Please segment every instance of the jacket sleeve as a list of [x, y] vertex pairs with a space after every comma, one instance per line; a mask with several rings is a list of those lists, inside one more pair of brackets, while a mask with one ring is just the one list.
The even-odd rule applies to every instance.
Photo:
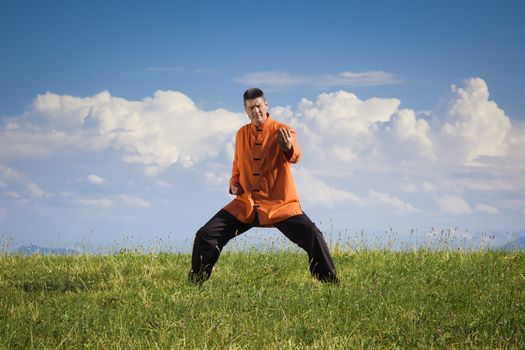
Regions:
[[233, 194], [231, 190], [232, 186], [235, 184], [237, 184], [241, 190], [241, 193], [245, 191], [242, 188], [239, 183], [239, 176], [240, 172], [238, 168], [239, 146], [240, 148], [239, 139], [239, 131], [236, 135], [234, 157], [232, 167], [232, 174], [230, 179], [228, 193]]
[[300, 160], [301, 154], [301, 152], [297, 142], [297, 139], [296, 134], [293, 128], [288, 128], [290, 131], [293, 137], [293, 143], [292, 148], [289, 152], [285, 153], [286, 158], [292, 163], [296, 163]]

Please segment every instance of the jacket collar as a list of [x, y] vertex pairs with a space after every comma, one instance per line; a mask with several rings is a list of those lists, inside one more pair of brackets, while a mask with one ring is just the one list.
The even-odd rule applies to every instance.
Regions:
[[275, 122], [269, 113], [267, 113], [267, 118], [263, 123], [263, 124], [258, 127], [256, 126], [252, 123], [250, 123], [250, 127], [252, 131], [256, 132], [257, 131], [262, 131], [266, 129], [270, 126]]

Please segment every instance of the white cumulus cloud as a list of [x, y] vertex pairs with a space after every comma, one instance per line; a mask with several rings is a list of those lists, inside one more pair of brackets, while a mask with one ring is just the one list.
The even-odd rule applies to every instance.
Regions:
[[395, 210], [397, 214], [406, 214], [415, 213], [420, 211], [410, 204], [405, 202], [401, 200], [397, 197], [389, 194], [388, 193], [378, 192], [370, 190], [368, 194], [369, 199], [372, 203], [376, 203], [385, 204]]
[[415, 213], [420, 211], [410, 204], [403, 201], [397, 197], [386, 193], [370, 190], [366, 196], [359, 196], [349, 191], [331, 186], [317, 176], [311, 171], [304, 167], [294, 170], [294, 175], [300, 196], [302, 198], [310, 204], [325, 206], [331, 208], [336, 204], [345, 203], [345, 202], [356, 206], [372, 208], [380, 206], [385, 206], [394, 210], [395, 214], [401, 215]]
[[496, 207], [485, 204], [479, 203], [477, 205], [476, 203], [475, 210], [478, 212], [492, 214], [498, 214], [499, 212], [499, 211]]
[[[304, 155], [301, 165], [314, 171], [328, 188], [324, 193], [334, 193], [318, 203], [327, 203], [331, 196], [335, 202], [344, 197], [346, 202], [351, 198], [344, 193], [356, 193], [357, 183], [378, 189], [369, 193], [368, 197], [353, 198], [354, 201], [384, 203], [389, 202], [393, 209], [397, 204], [398, 212], [415, 213], [422, 212], [401, 197], [377, 195], [381, 193], [405, 193], [411, 196], [426, 197], [428, 202], [435, 200], [442, 213], [461, 215], [475, 213], [485, 213], [498, 214], [503, 197], [494, 205], [489, 206], [482, 204], [472, 206], [468, 204], [471, 194], [482, 191], [502, 192], [512, 190], [525, 197], [525, 184], [516, 174], [525, 171], [525, 151], [522, 156], [518, 150], [525, 150], [525, 127], [514, 126], [504, 112], [489, 97], [488, 87], [484, 81], [478, 78], [471, 78], [451, 87], [450, 92], [443, 96], [435, 110], [420, 113], [408, 108], [400, 109], [400, 100], [381, 98], [360, 99], [354, 94], [344, 91], [320, 94], [315, 100], [302, 99], [295, 108], [290, 106], [274, 107], [271, 111], [277, 117], [293, 126], [297, 132], [298, 141]], [[330, 182], [333, 177], [342, 178], [349, 177], [348, 186], [336, 188]], [[446, 193], [461, 193], [463, 197]], [[408, 184], [406, 178], [412, 178]], [[425, 212], [431, 208], [427, 205]]]
[[120, 195], [120, 198], [124, 204], [125, 204], [132, 207], [143, 208], [150, 208], [152, 204], [148, 201], [144, 199], [127, 195]]
[[310, 171], [303, 167], [304, 168], [294, 169], [294, 177], [300, 197], [307, 202], [312, 204], [326, 206], [331, 208], [336, 204], [347, 201], [357, 203], [361, 202], [360, 198], [356, 195], [350, 192], [333, 187], [315, 176]]
[[34, 183], [32, 182], [27, 185], [28, 190], [32, 197], [41, 197], [45, 196], [46, 193]]
[[[0, 164], [0, 182], [2, 185], [0, 187], [7, 188], [16, 189], [13, 191], [8, 192], [11, 193], [17, 193], [17, 198], [21, 199], [34, 198], [40, 198], [50, 195], [43, 190], [25, 174], [14, 169], [10, 167]], [[23, 192], [23, 195], [18, 194], [18, 192]]]
[[420, 155], [431, 160], [435, 160], [437, 158], [434, 150], [434, 145], [430, 138], [430, 128], [428, 122], [423, 119], [417, 119], [414, 110], [403, 109], [396, 112], [393, 116], [393, 129], [397, 137], [415, 150]]
[[147, 174], [156, 174], [177, 163], [187, 168], [208, 158], [216, 156], [221, 151], [236, 129], [246, 122], [245, 116], [222, 109], [207, 111], [199, 110], [189, 97], [177, 91], [156, 91], [153, 97], [149, 97], [139, 101], [133, 101], [111, 96], [109, 92], [105, 91], [91, 97], [78, 97], [48, 93], [37, 96], [30, 111], [26, 113], [25, 124], [16, 128], [0, 128], [0, 147], [5, 151], [1, 154], [9, 159], [19, 156], [45, 156], [72, 148], [96, 151], [112, 149], [120, 153], [122, 161], [141, 164]]
[[114, 203], [112, 199], [108, 198], [77, 198], [72, 200], [72, 203], [84, 206], [99, 208], [106, 209], [113, 207]]
[[321, 74], [317, 75], [295, 74], [283, 71], [262, 71], [249, 73], [236, 78], [234, 80], [243, 84], [273, 89], [280, 89], [298, 86], [331, 87], [365, 86], [378, 85], [393, 84], [401, 82], [400, 78], [394, 74], [381, 71], [375, 71], [355, 72], [347, 71], [336, 74]]
[[[426, 220], [434, 214], [446, 214], [459, 220], [464, 215], [489, 217], [495, 221], [524, 210], [525, 183], [522, 179], [525, 168], [525, 125], [511, 120], [490, 97], [487, 85], [482, 79], [472, 78], [455, 85], [441, 99], [436, 109], [422, 113], [409, 108], [400, 108], [402, 102], [396, 98], [375, 97], [364, 99], [349, 91], [324, 92], [313, 98], [301, 98], [295, 105], [273, 106], [271, 113], [275, 118], [294, 127], [303, 156], [299, 164], [293, 165], [295, 179], [301, 200], [313, 205], [318, 209], [347, 208], [367, 212], [407, 215]], [[227, 191], [235, 131], [248, 121], [245, 115], [222, 109], [207, 111], [198, 108], [190, 97], [175, 91], [157, 91], [153, 96], [134, 101], [113, 96], [107, 91], [86, 98], [48, 93], [37, 96], [32, 106], [19, 117], [2, 117], [4, 126], [0, 128], [0, 198], [0, 207], [10, 209], [5, 203], [33, 201], [60, 198], [69, 204], [108, 209], [121, 205], [149, 209], [156, 200], [168, 200], [141, 196], [155, 192], [166, 196], [174, 194], [191, 179], [197, 197], [206, 197], [211, 190]], [[153, 175], [166, 171], [156, 178], [134, 178], [131, 192], [126, 190], [111, 191], [115, 183], [110, 184], [100, 175], [71, 175], [96, 185], [106, 183], [103, 190], [110, 195], [98, 197], [84, 189], [59, 188], [73, 194], [66, 196], [51, 196], [36, 184], [52, 182], [34, 173], [26, 174], [2, 163], [31, 161], [36, 157], [49, 157], [51, 163], [65, 154], [69, 163], [76, 153], [105, 152], [117, 155], [123, 162], [137, 164], [146, 174]], [[140, 186], [145, 189], [139, 197], [132, 191]], [[123, 164], [110, 164], [116, 169]]]
[[456, 195], [445, 195], [437, 198], [437, 203], [441, 211], [446, 214], [456, 215], [460, 215], [469, 214], [473, 212], [470, 206], [465, 200], [465, 199], [460, 196]]
[[481, 156], [505, 156], [508, 147], [507, 136], [511, 128], [511, 123], [509, 118], [501, 108], [493, 101], [489, 100], [489, 91], [486, 82], [479, 78], [465, 79], [462, 86], [452, 85], [450, 94], [441, 100], [440, 106], [436, 112], [436, 117], [442, 118], [444, 122], [440, 131], [446, 142], [448, 151], [463, 161], [470, 162]]
[[94, 174], [91, 174], [87, 176], [86, 179], [89, 183], [97, 185], [102, 185], [106, 183], [107, 181], [107, 180], [99, 176]]
[[204, 175], [207, 182], [211, 185], [216, 186], [220, 186], [227, 189], [229, 185], [229, 182], [231, 174], [229, 173], [217, 173], [210, 171], [204, 173]]
[[321, 94], [313, 101], [303, 98], [299, 103], [297, 109], [288, 120], [300, 133], [302, 138], [302, 145], [308, 153], [312, 153], [317, 161], [332, 163], [336, 162], [349, 163], [374, 153], [377, 145], [375, 134], [380, 124], [389, 121], [393, 113], [398, 110], [400, 100], [395, 99], [372, 98], [364, 100], [359, 99], [356, 95], [345, 91]]

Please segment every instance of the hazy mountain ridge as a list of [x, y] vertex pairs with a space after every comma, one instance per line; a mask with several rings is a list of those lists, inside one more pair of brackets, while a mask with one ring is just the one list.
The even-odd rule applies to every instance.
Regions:
[[36, 254], [45, 255], [78, 255], [79, 251], [73, 249], [63, 248], [57, 247], [59, 248], [54, 248], [44, 247], [32, 244], [28, 245], [24, 245], [17, 248], [14, 252], [15, 254], [26, 255], [32, 255]]
[[[83, 252], [79, 250], [75, 249], [59, 247], [46, 247], [33, 244], [27, 244], [12, 250], [12, 254], [29, 255], [39, 254], [42, 255], [77, 255], [83, 253], [107, 254], [108, 253], [112, 254], [135, 251], [132, 249], [121, 246], [109, 250], [106, 248], [101, 250], [97, 249], [87, 250]], [[492, 249], [496, 250], [500, 249], [505, 250], [525, 250], [525, 229], [514, 232], [513, 236], [514, 238], [502, 244], [493, 245]], [[231, 243], [229, 246], [235, 250], [258, 249], [262, 250], [273, 249], [273, 247], [268, 246], [268, 242], [264, 242], [260, 237], [252, 237], [251, 243], [243, 248], [242, 244]], [[287, 240], [282, 241], [284, 249]], [[288, 243], [293, 247], [295, 247], [292, 243]], [[369, 249], [374, 249], [372, 245]]]

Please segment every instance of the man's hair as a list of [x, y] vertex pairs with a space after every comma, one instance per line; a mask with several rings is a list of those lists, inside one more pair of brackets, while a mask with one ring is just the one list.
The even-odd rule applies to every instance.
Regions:
[[262, 90], [258, 88], [250, 88], [246, 90], [243, 95], [243, 103], [244, 103], [248, 100], [254, 99], [260, 97], [262, 97], [264, 100], [264, 94]]

